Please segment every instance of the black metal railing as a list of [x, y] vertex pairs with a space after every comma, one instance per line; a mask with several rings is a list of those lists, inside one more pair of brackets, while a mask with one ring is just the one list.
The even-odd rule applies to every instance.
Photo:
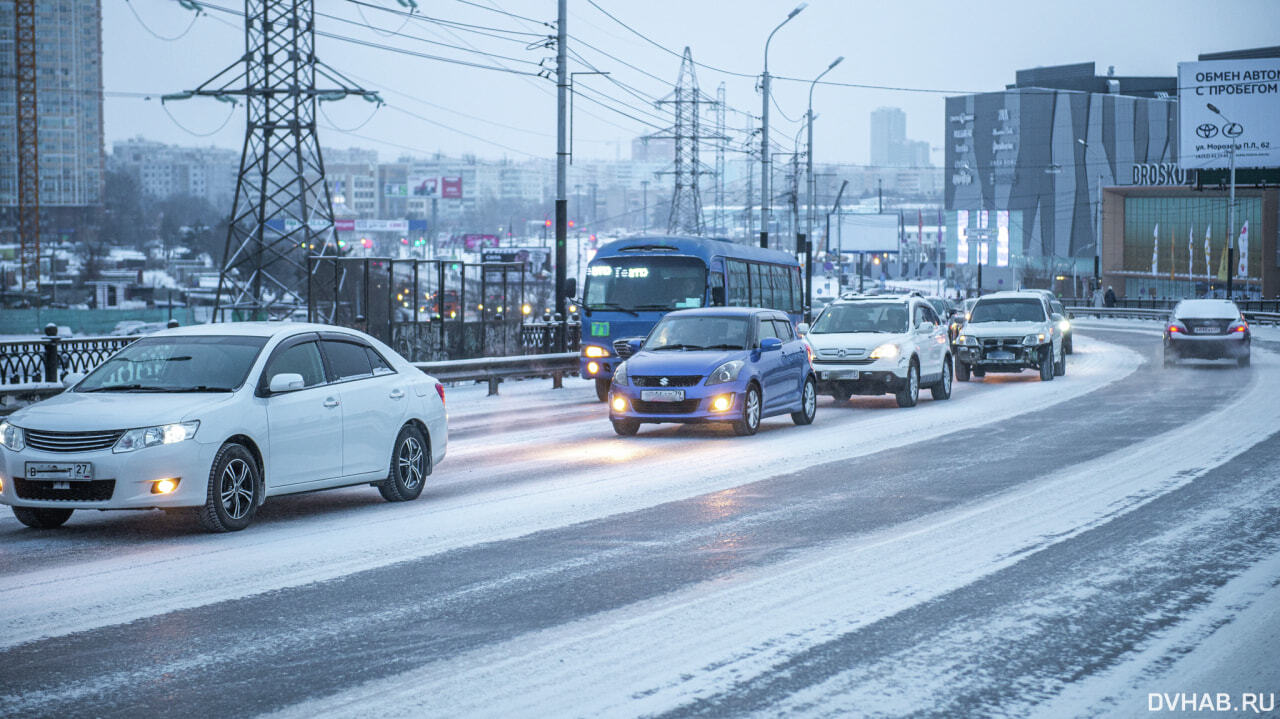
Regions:
[[46, 327], [46, 336], [35, 339], [0, 343], [0, 386], [46, 382], [59, 383], [69, 374], [76, 372], [87, 373], [115, 352], [133, 342], [137, 337], [60, 338], [56, 336], [56, 327]]

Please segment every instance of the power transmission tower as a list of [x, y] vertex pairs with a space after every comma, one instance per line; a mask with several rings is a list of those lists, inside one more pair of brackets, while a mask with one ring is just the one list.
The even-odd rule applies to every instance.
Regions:
[[[307, 290], [308, 257], [337, 256], [333, 232], [333, 213], [316, 128], [317, 101], [356, 96], [381, 104], [378, 94], [360, 88], [316, 57], [313, 0], [245, 0], [245, 55], [194, 90], [166, 96], [162, 100], [208, 97], [234, 102], [243, 99], [246, 109], [246, 133], [214, 310], [214, 321], [226, 319], [226, 311], [232, 311], [232, 319], [263, 319], [283, 316], [300, 304]], [[317, 88], [317, 76], [333, 87]]]
[[17, 135], [18, 215], [20, 295], [26, 292], [29, 272], [33, 276], [38, 296], [40, 248], [39, 152], [38, 129], [35, 11], [36, 0], [15, 0], [15, 36]]
[[700, 162], [699, 146], [708, 140], [725, 141], [723, 133], [716, 135], [703, 134], [702, 114], [706, 108], [712, 108], [718, 103], [699, 91], [690, 47], [685, 47], [676, 86], [671, 94], [656, 102], [656, 106], [671, 105], [673, 109], [673, 126], [662, 133], [650, 135], [650, 139], [673, 139], [675, 144], [674, 162], [672, 170], [658, 173], [675, 177], [668, 223], [668, 233], [702, 235], [705, 229], [698, 177], [713, 173]]
[[[720, 237], [725, 237], [727, 233], [727, 227], [725, 210], [726, 141], [722, 139], [716, 143], [715, 167], [716, 191], [715, 234]], [[717, 88], [715, 112], [716, 120], [716, 135], [722, 138], [727, 137], [726, 118], [726, 90], [725, 83], [721, 82]]]

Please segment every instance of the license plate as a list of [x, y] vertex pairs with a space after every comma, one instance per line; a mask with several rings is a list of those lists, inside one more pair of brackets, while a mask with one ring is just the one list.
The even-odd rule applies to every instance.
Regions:
[[1002, 361], [1010, 361], [1014, 359], [1014, 354], [1007, 351], [992, 351], [987, 354], [987, 359]]
[[822, 378], [828, 380], [857, 380], [860, 376], [860, 372], [855, 370], [835, 370], [833, 371], [826, 371], [822, 373]]
[[25, 471], [27, 480], [89, 481], [93, 479], [93, 467], [91, 463], [46, 463], [26, 462]]
[[648, 402], [679, 402], [684, 400], [684, 390], [641, 390], [641, 400]]
[[1212, 327], [1191, 327], [1193, 333], [1202, 334], [1212, 334], [1217, 333], [1216, 328]]

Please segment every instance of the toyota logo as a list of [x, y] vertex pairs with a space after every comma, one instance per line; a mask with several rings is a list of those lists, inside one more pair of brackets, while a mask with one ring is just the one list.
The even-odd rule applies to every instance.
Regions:
[[659, 380], [659, 384], [664, 387], [669, 385], [669, 380], [667, 377], [663, 377]]
[[1222, 131], [1225, 136], [1233, 138], [1238, 137], [1243, 133], [1243, 129], [1242, 124], [1231, 122], [1222, 126]]
[[837, 350], [837, 357], [841, 358], [845, 358], [847, 354], [846, 350], [842, 348], [841, 348]]
[[1209, 139], [1215, 137], [1218, 132], [1218, 128], [1216, 125], [1209, 123], [1200, 124], [1196, 129], [1196, 134], [1203, 139]]

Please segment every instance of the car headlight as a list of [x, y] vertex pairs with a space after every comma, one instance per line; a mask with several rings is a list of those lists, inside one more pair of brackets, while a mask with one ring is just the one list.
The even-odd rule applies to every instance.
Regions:
[[1058, 327], [1061, 332], [1065, 333], [1070, 330], [1070, 323], [1067, 319], [1063, 319], [1058, 323]]
[[601, 358], [608, 357], [609, 355], [608, 351], [603, 347], [592, 345], [586, 345], [583, 349], [583, 355], [588, 358]]
[[22, 429], [6, 422], [0, 422], [0, 445], [12, 451], [20, 451], [25, 448], [25, 440], [24, 433]]
[[707, 385], [712, 385], [735, 381], [738, 377], [745, 364], [744, 360], [734, 360], [725, 363], [716, 368], [709, 376], [705, 383]]
[[870, 355], [870, 359], [885, 359], [897, 357], [900, 353], [900, 349], [898, 345], [891, 343], [885, 343], [875, 348]]
[[977, 346], [979, 343], [977, 338], [971, 336], [963, 335], [959, 335], [957, 339], [957, 343], [960, 344], [972, 346]]
[[122, 435], [113, 448], [113, 453], [125, 453], [148, 447], [166, 444], [172, 444], [194, 438], [199, 426], [199, 421], [183, 422], [128, 430]]
[[1036, 334], [1032, 333], [1025, 336], [1022, 341], [1022, 345], [1035, 345], [1042, 344], [1045, 340], [1045, 333], [1040, 333]]
[[628, 385], [628, 380], [626, 362], [623, 362], [615, 368], [612, 379], [612, 383], [623, 386]]

